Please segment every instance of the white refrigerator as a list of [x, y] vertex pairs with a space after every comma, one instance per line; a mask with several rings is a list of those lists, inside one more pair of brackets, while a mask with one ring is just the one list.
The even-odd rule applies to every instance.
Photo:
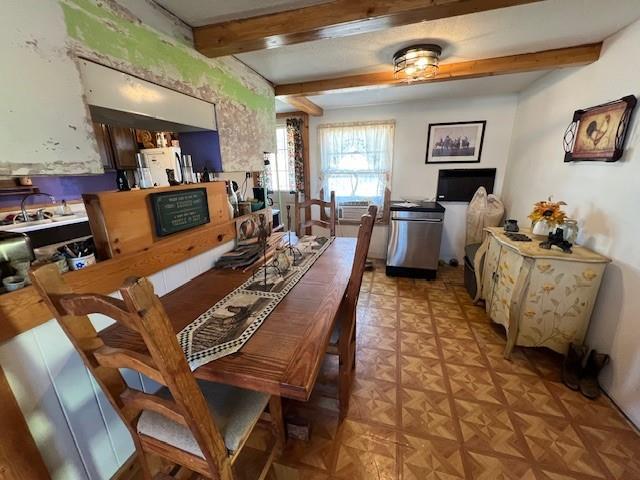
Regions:
[[168, 169], [174, 169], [175, 178], [179, 183], [182, 179], [182, 173], [179, 166], [181, 155], [181, 149], [178, 147], [164, 147], [162, 148], [141, 149], [140, 152], [144, 155], [154, 183], [158, 186], [169, 186], [168, 177], [166, 171]]

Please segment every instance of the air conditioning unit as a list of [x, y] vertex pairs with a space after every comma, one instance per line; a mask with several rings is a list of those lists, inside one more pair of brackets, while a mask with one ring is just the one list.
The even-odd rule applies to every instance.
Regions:
[[338, 219], [343, 220], [355, 221], [359, 222], [362, 216], [368, 213], [368, 208], [370, 204], [368, 201], [352, 201], [348, 202], [343, 202], [338, 204]]

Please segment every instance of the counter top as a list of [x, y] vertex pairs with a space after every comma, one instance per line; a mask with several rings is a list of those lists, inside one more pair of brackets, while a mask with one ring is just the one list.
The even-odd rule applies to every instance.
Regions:
[[510, 239], [506, 236], [503, 227], [488, 227], [484, 229], [495, 237], [501, 243], [515, 250], [522, 256], [534, 258], [541, 258], [554, 260], [577, 261], [591, 263], [610, 263], [611, 259], [579, 245], [573, 245], [572, 249], [572, 253], [567, 253], [555, 248], [549, 250], [539, 247], [540, 242], [544, 241], [546, 237], [533, 235], [529, 229], [521, 229], [519, 233], [525, 234], [531, 238], [532, 242], [517, 242]]
[[26, 233], [32, 231], [56, 227], [83, 222], [87, 222], [88, 220], [86, 213], [72, 214], [74, 215], [56, 216], [49, 219], [35, 221], [18, 223], [0, 226], [0, 231], [8, 231], [20, 233]]

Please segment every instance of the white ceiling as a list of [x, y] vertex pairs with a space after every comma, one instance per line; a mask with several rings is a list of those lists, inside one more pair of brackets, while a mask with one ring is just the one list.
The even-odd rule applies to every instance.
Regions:
[[[640, 0], [547, 0], [537, 3], [438, 20], [354, 36], [310, 42], [273, 49], [239, 54], [238, 58], [274, 84], [280, 84], [389, 69], [394, 52], [412, 43], [431, 41], [444, 46], [442, 63], [446, 63], [544, 50], [601, 41], [640, 17]], [[544, 73], [532, 73], [440, 83], [335, 93], [310, 98], [316, 103], [325, 108], [398, 102], [420, 99], [512, 93], [521, 91]], [[233, 0], [154, 0], [191, 25], [199, 25], [234, 18], [240, 18], [318, 3], [326, 0]], [[283, 104], [278, 107], [279, 111], [291, 110]]]
[[330, 0], [211, 0], [154, 0], [159, 4], [179, 17], [190, 26], [200, 26], [208, 24], [278, 12], [325, 2]]
[[278, 84], [356, 73], [364, 73], [389, 68], [393, 54], [402, 47], [418, 41], [433, 41], [444, 47], [442, 63], [500, 56], [556, 48], [600, 41], [640, 17], [640, 0], [547, 0], [543, 2], [433, 21], [348, 37], [310, 42], [280, 48], [240, 54], [239, 58], [269, 80]]

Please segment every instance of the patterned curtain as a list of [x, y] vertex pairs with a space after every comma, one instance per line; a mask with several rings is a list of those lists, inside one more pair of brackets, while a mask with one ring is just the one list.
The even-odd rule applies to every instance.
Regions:
[[303, 149], [302, 131], [303, 125], [303, 120], [299, 118], [288, 118], [286, 122], [287, 130], [288, 154], [289, 166], [288, 164], [289, 180], [289, 185], [298, 192], [304, 192], [304, 172]]

